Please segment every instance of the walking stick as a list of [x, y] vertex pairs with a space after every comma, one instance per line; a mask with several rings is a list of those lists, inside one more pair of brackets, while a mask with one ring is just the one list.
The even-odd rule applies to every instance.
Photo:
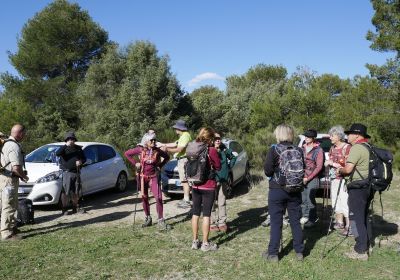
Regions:
[[78, 205], [81, 210], [82, 213], [84, 213], [86, 212], [83, 207], [83, 200], [84, 202], [83, 195], [83, 190], [81, 178], [81, 166], [77, 166], [77, 176], [78, 192]]
[[329, 233], [331, 232], [331, 227], [334, 216], [334, 214], [336, 210], [337, 203], [340, 190], [343, 180], [343, 178], [340, 179], [340, 180], [338, 189], [337, 194], [335, 201], [334, 208], [333, 208], [331, 216], [329, 225], [327, 234], [325, 238], [325, 241], [323, 250], [322, 254], [322, 258], [324, 258], [326, 257], [325, 252], [326, 247]]
[[138, 201], [137, 203], [139, 191], [138, 180], [141, 184], [141, 181], [140, 170], [138, 174], [137, 173], [136, 188], [137, 186], [136, 195], [136, 202], [134, 203], [135, 205], [134, 210], [134, 214], [133, 227], [135, 227], [136, 219], [137, 205]]
[[328, 205], [329, 200], [328, 193], [328, 184], [330, 183], [329, 174], [329, 166], [328, 166], [326, 167], [325, 168], [325, 180], [323, 188], [323, 203], [322, 208], [323, 206], [323, 215], [322, 213], [323, 220], [325, 220], [326, 212]]

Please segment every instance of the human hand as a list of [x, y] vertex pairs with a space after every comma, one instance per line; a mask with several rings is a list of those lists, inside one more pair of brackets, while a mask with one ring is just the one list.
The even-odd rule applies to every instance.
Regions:
[[306, 185], [308, 181], [308, 178], [303, 178], [303, 184]]
[[78, 167], [82, 165], [82, 161], [81, 160], [77, 160], [76, 163], [77, 168]]

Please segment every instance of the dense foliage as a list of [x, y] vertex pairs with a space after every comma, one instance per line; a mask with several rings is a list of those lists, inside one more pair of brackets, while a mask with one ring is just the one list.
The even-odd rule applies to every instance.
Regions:
[[57, 0], [50, 4], [26, 23], [18, 40], [18, 52], [9, 55], [11, 62], [19, 72], [18, 78], [5, 72], [1, 76], [0, 108], [1, 116], [0, 131], [8, 132], [13, 123], [20, 122], [27, 125], [29, 133], [25, 146], [28, 151], [42, 144], [60, 140], [67, 130], [76, 130], [80, 140], [96, 140], [113, 144], [122, 151], [138, 142], [142, 134], [150, 127], [156, 129], [161, 140], [172, 141], [176, 137], [170, 127], [174, 120], [184, 118], [194, 132], [203, 125], [212, 126], [225, 135], [240, 140], [249, 152], [253, 166], [261, 166], [266, 150], [275, 140], [273, 134], [274, 127], [281, 123], [293, 124], [298, 134], [308, 127], [326, 133], [331, 126], [340, 124], [347, 128], [352, 122], [361, 122], [367, 125], [374, 143], [388, 147], [396, 152], [396, 161], [400, 162], [400, 88], [399, 31], [400, 1], [372, 0], [376, 12], [372, 20], [376, 30], [367, 32], [367, 39], [371, 41], [371, 48], [378, 51], [389, 51], [397, 54], [384, 65], [366, 65], [370, 71], [370, 76], [343, 79], [333, 74], [318, 75], [306, 67], [299, 67], [295, 73], [288, 75], [287, 69], [281, 65], [257, 64], [243, 74], [226, 77], [226, 91], [210, 86], [201, 87], [186, 95], [175, 76], [171, 73], [168, 56], [159, 55], [155, 45], [146, 41], [138, 41], [124, 47], [108, 41], [107, 32], [92, 20], [86, 11], [82, 11], [77, 4], [72, 4], [65, 0]]

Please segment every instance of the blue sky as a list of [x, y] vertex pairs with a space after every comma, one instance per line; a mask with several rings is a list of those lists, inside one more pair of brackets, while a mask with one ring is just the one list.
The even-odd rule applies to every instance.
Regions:
[[[155, 44], [161, 55], [169, 55], [171, 70], [177, 77], [184, 89], [189, 92], [200, 86], [210, 84], [225, 89], [225, 77], [236, 74], [241, 75], [251, 67], [259, 63], [285, 66], [290, 74], [296, 71], [296, 66], [305, 66], [319, 74], [329, 73], [338, 75], [342, 78], [351, 78], [357, 75], [368, 75], [365, 63], [382, 64], [393, 54], [376, 52], [369, 49], [370, 42], [364, 38], [369, 29], [374, 30], [371, 20], [374, 13], [371, 3], [366, 0], [337, 0], [333, 1], [315, 0], [275, 0], [239, 0], [235, 1], [219, 0], [186, 1], [182, 0], [143, 0], [139, 1], [129, 0], [75, 0], [83, 9], [88, 11], [93, 20], [109, 33], [109, 38], [122, 46], [138, 40], [148, 40]], [[15, 52], [17, 48], [17, 38], [24, 24], [51, 1], [47, 0], [5, 0], [0, 2], [1, 15], [0, 20], [0, 72], [17, 73], [8, 60], [7, 51]]]

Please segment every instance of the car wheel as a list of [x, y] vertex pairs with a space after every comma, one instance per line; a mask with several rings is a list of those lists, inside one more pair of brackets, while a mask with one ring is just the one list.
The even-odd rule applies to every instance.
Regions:
[[227, 183], [226, 184], [226, 197], [228, 198], [232, 198], [233, 196], [233, 183], [232, 174], [229, 174]]
[[122, 192], [126, 190], [128, 181], [127, 176], [125, 172], [121, 172], [118, 177], [115, 188], [118, 192]]

